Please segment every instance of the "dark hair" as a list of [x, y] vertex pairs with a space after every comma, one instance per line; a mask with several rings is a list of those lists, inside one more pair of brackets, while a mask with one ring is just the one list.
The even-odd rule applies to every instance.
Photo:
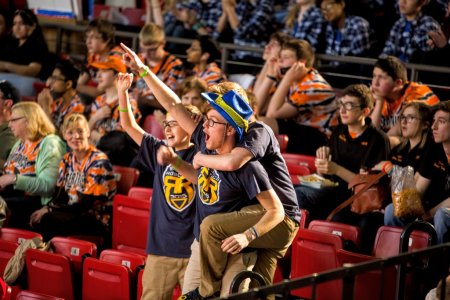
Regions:
[[297, 60], [306, 60], [305, 65], [306, 67], [310, 67], [313, 65], [315, 56], [314, 51], [309, 42], [305, 40], [295, 39], [294, 40], [293, 38], [286, 41], [285, 42], [282, 46], [282, 50], [285, 49], [293, 50], [296, 54], [297, 58]]
[[113, 48], [115, 44], [115, 27], [112, 23], [107, 20], [103, 19], [94, 19], [89, 23], [85, 33], [95, 30], [101, 35], [103, 40], [107, 42], [108, 46], [111, 48]]
[[405, 84], [407, 80], [407, 72], [406, 68], [404, 64], [401, 60], [396, 57], [392, 56], [386, 56], [388, 57], [379, 58], [375, 64], [375, 68], [378, 68], [387, 73], [394, 81], [398, 79], [401, 79]]
[[435, 108], [434, 110], [435, 112], [439, 111], [443, 111], [449, 113], [450, 113], [450, 100], [445, 100], [447, 101], [442, 101], [437, 104], [434, 108]]
[[77, 82], [80, 74], [80, 71], [69, 61], [62, 61], [58, 63], [57, 63], [54, 69], [58, 69], [65, 78], [65, 81], [72, 81], [72, 87], [74, 90], [77, 86]]
[[292, 38], [291, 36], [281, 31], [276, 31], [278, 32], [275, 32], [271, 35], [269, 40], [275, 40], [281, 45], [285, 44], [284, 43]]
[[10, 99], [12, 100], [14, 104], [19, 102], [20, 99], [19, 94], [16, 88], [9, 82], [5, 80], [1, 80], [3, 81], [0, 81], [0, 91], [2, 92], [5, 99]]
[[14, 16], [20, 16], [24, 24], [30, 26], [35, 26], [34, 30], [28, 38], [32, 37], [43, 43], [44, 46], [47, 51], [47, 45], [43, 34], [37, 18], [33, 11], [29, 9], [19, 9], [15, 11]]
[[346, 87], [343, 92], [341, 96], [351, 96], [357, 98], [362, 109], [363, 108], [367, 108], [372, 109], [373, 105], [373, 101], [371, 92], [370, 91], [369, 87], [363, 84], [354, 84]]
[[207, 35], [201, 35], [195, 39], [199, 41], [201, 49], [201, 53], [209, 53], [209, 59], [208, 57], [207, 63], [209, 63], [213, 62], [221, 57], [221, 54], [217, 46], [213, 40]]

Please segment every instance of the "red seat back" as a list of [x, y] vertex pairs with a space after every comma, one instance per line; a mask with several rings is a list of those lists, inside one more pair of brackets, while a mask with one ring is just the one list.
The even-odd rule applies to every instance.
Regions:
[[306, 155], [291, 153], [282, 153], [283, 158], [284, 158], [287, 165], [299, 165], [307, 167], [310, 171], [310, 173], [314, 173], [316, 172], [315, 161], [315, 157]]
[[5, 281], [1, 278], [0, 279], [0, 300], [10, 300], [11, 298], [12, 291], [11, 287], [7, 285]]
[[10, 259], [14, 254], [18, 246], [18, 244], [10, 241], [0, 240], [0, 274], [4, 274], [4, 269], [5, 271], [6, 266]]
[[17, 295], [16, 300], [64, 300], [63, 298], [52, 296], [35, 292], [27, 290], [21, 290]]
[[117, 264], [99, 260], [94, 258], [87, 258], [83, 265], [82, 288], [82, 299], [85, 300], [130, 300], [130, 274], [127, 267]]
[[21, 244], [24, 240], [29, 239], [31, 239], [35, 237], [42, 239], [42, 235], [38, 233], [31, 231], [24, 230], [12, 228], [0, 228], [0, 240], [5, 240], [17, 243], [17, 244]]
[[153, 193], [153, 189], [151, 188], [142, 187], [138, 187], [132, 186], [128, 192], [128, 196], [134, 198], [145, 200], [151, 200], [152, 195]]
[[27, 250], [25, 259], [27, 268], [28, 288], [30, 291], [57, 296], [69, 300], [74, 299], [74, 295], [73, 278], [70, 259], [66, 256], [62, 254], [45, 252], [40, 250], [30, 249]]
[[[343, 245], [341, 237], [332, 234], [320, 232], [299, 228], [298, 232], [292, 244], [292, 254], [291, 259], [292, 265], [291, 274], [291, 278], [296, 278], [333, 269], [339, 267], [339, 265], [336, 253], [338, 249], [342, 249]], [[316, 299], [335, 299], [337, 295], [341, 295], [342, 284], [341, 281], [336, 280], [325, 283], [319, 284], [316, 290]], [[312, 287], [307, 287], [292, 291], [293, 295], [310, 299], [312, 298]]]
[[100, 260], [125, 266], [129, 268], [134, 274], [137, 268], [137, 267], [145, 265], [146, 257], [145, 255], [138, 254], [136, 253], [118, 250], [111, 249], [107, 249], [102, 251], [99, 258]]
[[83, 260], [87, 257], [97, 257], [97, 246], [93, 243], [88, 241], [80, 240], [72, 238], [58, 237], [54, 237], [51, 241], [54, 252], [64, 255], [69, 258], [72, 263], [75, 272], [81, 273]]
[[162, 127], [158, 122], [153, 115], [148, 115], [145, 119], [142, 125], [142, 128], [148, 133], [159, 139], [163, 139], [165, 138], [164, 131]]
[[[382, 258], [398, 255], [400, 252], [399, 246], [401, 233], [403, 232], [403, 228], [398, 227], [382, 226], [378, 230], [375, 240], [373, 251], [373, 256], [377, 257]], [[430, 235], [422, 231], [415, 230], [417, 231], [413, 231], [409, 239], [409, 251], [421, 249], [425, 248], [429, 246]]]
[[113, 249], [135, 252], [136, 253], [146, 255], [146, 245], [149, 219], [150, 215], [150, 202], [145, 200], [137, 199], [122, 195], [115, 195], [113, 202], [113, 226], [112, 243]]
[[318, 220], [313, 220], [308, 227], [310, 230], [319, 231], [329, 233], [337, 235], [343, 238], [343, 240], [347, 240], [353, 242], [359, 249], [361, 242], [360, 228], [355, 226], [350, 225], [341, 223], [333, 222]]
[[127, 25], [141, 27], [145, 25], [145, 19], [146, 15], [144, 10], [140, 8], [136, 8], [124, 7], [121, 12], [128, 20], [129, 24]]
[[127, 195], [131, 187], [136, 185], [137, 182], [139, 177], [140, 172], [136, 168], [126, 167], [115, 165], [113, 165], [113, 171], [116, 178], [117, 192], [118, 194]]
[[276, 134], [276, 137], [278, 141], [280, 148], [280, 152], [282, 153], [286, 153], [287, 148], [289, 140], [289, 137], [285, 134]]

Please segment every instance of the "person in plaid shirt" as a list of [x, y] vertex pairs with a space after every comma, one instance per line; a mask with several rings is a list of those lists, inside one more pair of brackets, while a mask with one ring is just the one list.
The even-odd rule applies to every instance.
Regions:
[[57, 64], [52, 74], [47, 80], [48, 88], [44, 88], [38, 96], [38, 103], [52, 120], [56, 128], [59, 129], [63, 122], [66, 116], [72, 113], [85, 113], [85, 106], [81, 101], [76, 89], [79, 71], [68, 61]]
[[222, 9], [221, 0], [191, 0], [185, 5], [190, 9], [197, 13], [197, 23], [192, 27], [201, 26], [207, 31], [207, 33], [215, 39], [218, 37], [217, 26], [219, 19], [222, 14]]
[[325, 20], [319, 8], [315, 4], [315, 0], [296, 0], [289, 10], [286, 20], [285, 27], [283, 31], [288, 34], [297, 39], [307, 40], [313, 48], [315, 52], [321, 52], [324, 42], [322, 39], [323, 29], [325, 26]]
[[[226, 24], [228, 24], [234, 32], [233, 40], [236, 45], [247, 46], [252, 46], [260, 48], [264, 47], [265, 42], [268, 40], [271, 32], [273, 9], [274, 0], [243, 0], [237, 2], [233, 0], [222, 0], [222, 9], [223, 13], [220, 18], [218, 23], [217, 30], [219, 33], [225, 30]], [[258, 53], [245, 51], [236, 51], [234, 54], [234, 59], [255, 58], [258, 59], [262, 56]]]
[[405, 1], [399, 2], [399, 9], [402, 17], [394, 24], [390, 32], [389, 37], [385, 44], [382, 54], [395, 56], [404, 62], [418, 61], [421, 57], [421, 53], [430, 51], [434, 48], [427, 42], [429, 39], [428, 33], [431, 31], [439, 31], [440, 27], [437, 21], [432, 18], [421, 13], [423, 7], [427, 4], [429, 0], [414, 0], [412, 1]]
[[364, 56], [369, 50], [371, 46], [370, 36], [371, 30], [368, 21], [358, 16], [347, 16], [344, 11], [345, 5], [345, 0], [324, 0], [321, 4], [321, 10], [325, 19], [328, 23], [325, 30], [326, 44], [325, 53], [331, 55], [354, 56]]

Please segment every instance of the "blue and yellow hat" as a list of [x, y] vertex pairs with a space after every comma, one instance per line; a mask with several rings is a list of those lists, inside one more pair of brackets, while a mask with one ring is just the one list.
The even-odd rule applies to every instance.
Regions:
[[239, 137], [239, 141], [241, 141], [243, 137], [243, 134], [247, 131], [248, 127], [248, 120], [253, 113], [252, 109], [249, 105], [239, 94], [232, 90], [222, 95], [214, 93], [202, 93], [202, 96], [212, 105], [214, 109], [222, 115], [227, 121], [237, 132]]

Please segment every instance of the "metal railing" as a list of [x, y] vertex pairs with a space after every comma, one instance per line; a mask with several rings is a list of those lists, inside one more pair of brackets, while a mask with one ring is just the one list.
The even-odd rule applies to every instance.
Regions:
[[[445, 300], [445, 287], [446, 289], [445, 279], [449, 272], [450, 260], [450, 243], [446, 243], [421, 250], [383, 259], [378, 259], [354, 265], [307, 276], [296, 279], [286, 280], [280, 283], [253, 289], [245, 293], [235, 294], [220, 299], [238, 300], [263, 299], [270, 295], [283, 295], [283, 299], [287, 299], [287, 295], [293, 290], [311, 286], [313, 291], [312, 298], [315, 299], [315, 290], [318, 284], [341, 279], [343, 282], [342, 291], [342, 295], [336, 295], [336, 299], [344, 299], [346, 300], [353, 299], [355, 283], [355, 279], [357, 275], [372, 271], [383, 270], [391, 266], [404, 266], [410, 263], [416, 263], [421, 260], [426, 260], [438, 256], [443, 258], [439, 263], [439, 267], [440, 277], [443, 283], [441, 286], [441, 300]], [[395, 298], [399, 300], [404, 298]], [[397, 287], [397, 289], [404, 287]]]
[[[241, 61], [235, 61], [231, 59], [230, 53], [235, 50], [242, 50], [262, 53], [264, 49], [247, 46], [243, 46], [227, 43], [219, 43], [222, 55], [220, 61], [221, 69], [227, 72], [229, 65], [235, 65], [248, 67], [257, 69], [263, 66]], [[84, 32], [87, 25], [80, 25], [42, 21], [40, 23], [43, 28], [52, 28], [56, 30], [55, 45], [56, 53], [66, 52], [71, 48], [67, 43], [64, 45], [63, 35], [68, 32]], [[449, 85], [436, 85], [430, 82], [424, 82], [432, 87], [444, 88], [450, 90], [450, 67], [445, 67], [409, 63], [405, 65], [409, 71], [409, 79], [412, 81], [417, 81], [420, 72], [430, 72], [444, 74], [449, 74]], [[316, 60], [318, 63], [335, 62], [348, 63], [369, 66], [373, 66], [376, 61], [374, 58], [370, 58], [347, 56], [336, 56], [321, 54], [316, 54]], [[139, 45], [138, 33], [125, 31], [116, 31], [116, 37], [131, 39], [131, 48], [138, 51]], [[358, 74], [352, 74], [332, 73], [328, 72], [327, 75], [332, 76], [344, 77], [362, 80], [369, 80], [372, 78]], [[188, 39], [167, 36], [166, 38], [167, 42], [178, 44], [190, 44], [192, 40]], [[84, 45], [83, 39], [77, 41], [78, 46]]]

